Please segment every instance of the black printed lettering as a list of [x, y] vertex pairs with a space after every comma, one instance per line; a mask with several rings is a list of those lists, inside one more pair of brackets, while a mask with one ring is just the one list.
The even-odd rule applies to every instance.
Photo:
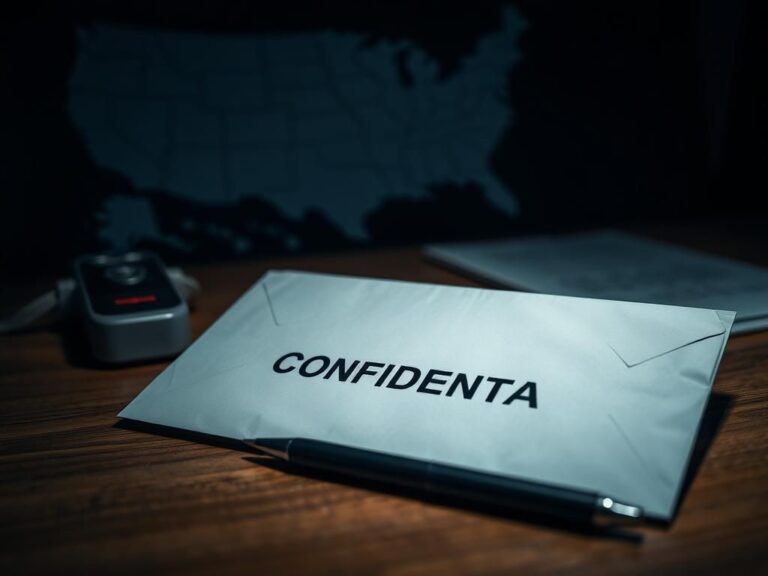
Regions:
[[369, 368], [380, 368], [385, 365], [383, 363], [373, 362], [369, 362], [365, 361], [362, 365], [360, 369], [355, 376], [352, 381], [353, 383], [357, 383], [363, 376], [368, 375], [375, 375], [379, 372], [369, 370]]
[[444, 371], [442, 370], [430, 369], [417, 389], [418, 392], [426, 393], [430, 394], [439, 395], [443, 392], [439, 389], [428, 388], [430, 384], [443, 385], [447, 383], [447, 379], [439, 379], [434, 376], [443, 376], [448, 377], [452, 375], [452, 372]]
[[[487, 380], [492, 386], [483, 400], [487, 403], [493, 403], [504, 385], [509, 385], [514, 387], [516, 380], [480, 375], [474, 376], [472, 380], [465, 373], [434, 369], [425, 370], [422, 379], [422, 370], [418, 367], [357, 360], [349, 361], [344, 358], [332, 359], [324, 354], [306, 358], [304, 354], [299, 352], [291, 352], [283, 355], [274, 362], [273, 371], [278, 374], [286, 374], [296, 371], [304, 378], [322, 377], [322, 379], [356, 383], [363, 382], [375, 382], [372, 386], [389, 388], [396, 390], [406, 390], [418, 384], [415, 390], [420, 393], [432, 395], [442, 395], [444, 390], [447, 397], [456, 395], [466, 400], [472, 400], [483, 381]], [[537, 383], [532, 381], [527, 381], [522, 385], [512, 391], [502, 404], [509, 405], [517, 401], [527, 402], [528, 408], [538, 409]], [[366, 380], [366, 376], [376, 377]]]
[[[299, 374], [305, 377], [313, 377], [318, 375], [327, 369], [330, 363], [330, 358], [320, 355], [322, 356], [316, 356], [308, 359], [300, 366], [299, 370]], [[320, 368], [312, 372], [309, 370], [309, 366], [318, 361], [320, 362]]]
[[[387, 385], [387, 388], [398, 389], [402, 390], [410, 387], [418, 381], [421, 375], [421, 371], [417, 368], [403, 365], [399, 367], [390, 381]], [[408, 382], [404, 383], [399, 382], [400, 377], [406, 372], [410, 372], [411, 378]]]
[[374, 386], [379, 387], [381, 386], [387, 377], [394, 367], [394, 365], [393, 364], [389, 364], [385, 369], [383, 373], [382, 373], [377, 381], [374, 385]]
[[343, 358], [339, 358], [331, 367], [323, 377], [325, 379], [330, 379], [337, 370], [339, 374], [338, 380], [345, 383], [347, 380], [358, 365], [360, 361], [356, 360], [352, 362], [348, 369], [346, 367], [346, 360]]
[[466, 399], [472, 399], [481, 382], [483, 381], [484, 376], [480, 375], [476, 377], [471, 386], [470, 387], [465, 373], [458, 373], [448, 390], [445, 396], [452, 396], [457, 388], [457, 387], [461, 386], [463, 397]]
[[508, 399], [503, 402], [503, 404], [508, 405], [517, 400], [527, 400], [530, 408], [537, 409], [537, 398], [536, 383], [530, 381], [525, 383], [522, 387], [513, 393]]
[[289, 358], [294, 357], [300, 361], [304, 359], [304, 355], [300, 353], [296, 352], [286, 354], [278, 359], [273, 366], [273, 370], [277, 373], [287, 373], [293, 371], [297, 367], [293, 366], [286, 368], [282, 368], [281, 365], [283, 361]]
[[505, 384], [513, 385], [516, 380], [510, 380], [492, 377], [488, 377], [487, 381], [495, 383], [493, 387], [487, 396], [485, 401], [491, 403], [495, 398], [502, 385]]

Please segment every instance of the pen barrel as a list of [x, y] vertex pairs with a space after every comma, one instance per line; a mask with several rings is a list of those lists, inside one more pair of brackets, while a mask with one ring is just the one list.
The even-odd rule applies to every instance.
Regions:
[[428, 463], [428, 476], [429, 482], [426, 488], [431, 492], [492, 506], [499, 509], [523, 511], [562, 519], [580, 523], [588, 523], [592, 521], [598, 496], [596, 493], [578, 490], [547, 484], [434, 463]]
[[591, 522], [598, 497], [596, 493], [535, 482], [436, 463], [305, 439], [294, 439], [290, 445], [289, 460], [293, 463], [342, 475], [376, 481], [491, 506], [498, 509], [515, 510], [554, 517], [576, 522]]

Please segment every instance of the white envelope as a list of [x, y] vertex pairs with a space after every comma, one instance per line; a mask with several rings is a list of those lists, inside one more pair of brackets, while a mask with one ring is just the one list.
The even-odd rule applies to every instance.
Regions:
[[[734, 312], [389, 281], [273, 270], [255, 285], [118, 415], [126, 418], [236, 439], [266, 437], [306, 437], [593, 491], [645, 508], [646, 515], [667, 521], [672, 516], [697, 431], [734, 317]], [[407, 386], [419, 370], [419, 378]]]

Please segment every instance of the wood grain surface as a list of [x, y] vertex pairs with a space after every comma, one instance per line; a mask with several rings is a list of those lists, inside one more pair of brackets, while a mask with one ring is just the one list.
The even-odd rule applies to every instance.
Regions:
[[[58, 574], [119, 573], [387, 574], [391, 575], [444, 574], [768, 574], [768, 333], [732, 337], [723, 359], [690, 483], [675, 520], [670, 527], [641, 527], [628, 534], [602, 534], [523, 517], [501, 515], [448, 502], [428, 501], [415, 495], [313, 475], [308, 476], [215, 441], [198, 442], [159, 430], [139, 430], [118, 425], [116, 414], [164, 368], [165, 363], [118, 369], [96, 368], [57, 332], [45, 331], [0, 338], [0, 574], [54, 573]], [[197, 336], [269, 268], [288, 268], [464, 285], [474, 283], [422, 260], [415, 248], [190, 268], [205, 291], [191, 319]]]

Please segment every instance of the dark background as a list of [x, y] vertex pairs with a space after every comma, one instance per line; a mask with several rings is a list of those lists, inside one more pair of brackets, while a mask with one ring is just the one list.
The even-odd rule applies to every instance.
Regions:
[[[309, 211], [300, 219], [287, 219], [278, 204], [253, 196], [234, 208], [211, 209], [160, 190], [140, 190], [116, 167], [97, 166], [67, 112], [68, 83], [77, 54], [77, 28], [97, 21], [144, 28], [183, 30], [215, 34], [330, 30], [365, 34], [370, 42], [407, 39], [439, 61], [439, 74], [450, 75], [481, 38], [497, 26], [502, 2], [278, 2], [14, 2], [3, 19], [0, 70], [0, 195], [1, 264], [4, 274], [28, 274], [40, 269], [63, 274], [76, 254], [108, 248], [98, 234], [98, 210], [112, 193], [149, 197], [164, 232], [179, 233], [181, 217], [218, 221], [249, 235], [252, 249], [236, 254], [212, 234], [186, 232], [190, 251], [150, 242], [139, 242], [137, 247], [156, 249], [170, 262], [207, 261], [293, 252], [312, 252], [387, 245], [506, 236], [665, 220], [692, 220], [758, 212], [766, 189], [766, 105], [763, 8], [755, 2], [513, 2], [528, 23], [520, 44], [522, 59], [510, 73], [508, 96], [516, 120], [491, 155], [492, 168], [518, 200], [520, 211], [515, 218], [492, 207], [474, 183], [435, 185], [423, 199], [391, 198], [365, 217], [369, 241], [350, 238], [321, 211]], [[262, 231], [267, 226], [301, 239], [297, 246]]]

